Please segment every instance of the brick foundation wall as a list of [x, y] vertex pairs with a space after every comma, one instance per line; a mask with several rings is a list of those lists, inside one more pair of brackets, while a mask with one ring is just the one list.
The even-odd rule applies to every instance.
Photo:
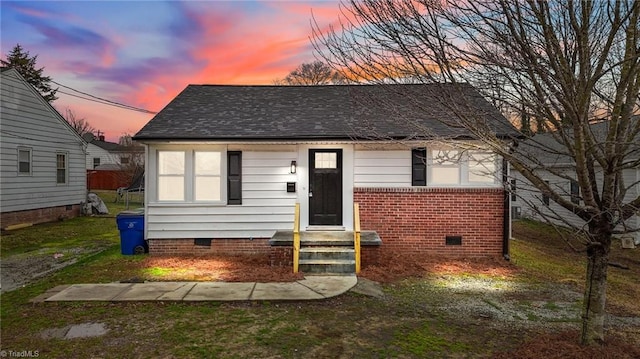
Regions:
[[[377, 231], [383, 241], [378, 254], [364, 252], [363, 263], [372, 263], [380, 253], [412, 253], [461, 257], [498, 256], [502, 254], [503, 218], [503, 189], [450, 188], [446, 189], [415, 188], [354, 188], [354, 201], [360, 204], [361, 229]], [[445, 236], [462, 236], [462, 245], [445, 245]]]
[[265, 255], [268, 261], [271, 266], [293, 266], [293, 246], [270, 246], [268, 237], [261, 239], [211, 239], [210, 246], [200, 244], [199, 246], [194, 239], [152, 239], [148, 241], [149, 247], [149, 254], [160, 256], [183, 255], [203, 255], [210, 254], [233, 255]]
[[270, 246], [267, 238], [260, 238], [258, 239], [210, 239], [210, 245], [206, 245], [209, 240], [205, 240], [204, 243], [196, 244], [196, 240], [192, 239], [149, 239], [149, 254], [162, 256], [173, 255], [189, 255], [220, 254], [261, 254], [270, 255]]
[[270, 250], [270, 262], [271, 266], [293, 267], [293, 246], [273, 246]]
[[0, 219], [1, 227], [5, 228], [12, 225], [18, 224], [29, 223], [36, 224], [49, 222], [76, 217], [80, 215], [82, 206], [78, 203], [73, 205], [59, 206], [29, 210], [1, 213]]

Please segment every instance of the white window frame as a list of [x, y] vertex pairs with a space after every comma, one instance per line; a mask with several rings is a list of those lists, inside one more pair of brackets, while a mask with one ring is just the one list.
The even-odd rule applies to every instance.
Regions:
[[[57, 185], [68, 185], [69, 179], [69, 159], [68, 152], [64, 152], [58, 151], [56, 153], [55, 161], [56, 171], [55, 176]], [[59, 170], [64, 170], [64, 182], [59, 182], [59, 178], [58, 171], [61, 171]], [[60, 168], [58, 160], [59, 156], [63, 156], [64, 160], [64, 168]]]
[[[427, 186], [431, 185], [435, 187], [456, 187], [462, 184], [461, 178], [462, 174], [462, 164], [464, 160], [463, 155], [460, 149], [452, 148], [429, 148], [427, 152]], [[446, 182], [434, 182], [434, 171], [440, 169], [446, 169], [451, 168], [457, 169], [458, 173], [458, 177], [456, 183]], [[456, 151], [459, 157], [457, 163], [449, 164], [439, 164], [435, 163], [434, 154], [441, 151]]]
[[[482, 186], [483, 185], [495, 185], [498, 181], [498, 174], [499, 168], [498, 157], [496, 154], [489, 151], [484, 151], [474, 150], [466, 152], [466, 163], [467, 171], [466, 176], [463, 177], [463, 181], [466, 177], [466, 183], [470, 185]], [[473, 181], [470, 179], [471, 173], [471, 167], [470, 165], [471, 161], [471, 157], [476, 154], [483, 156], [487, 155], [493, 157], [493, 174], [491, 177], [492, 181]]]
[[[156, 153], [156, 197], [158, 201], [165, 202], [183, 202], [186, 197], [186, 179], [187, 175], [186, 164], [186, 159], [187, 157], [185, 151], [181, 150], [158, 150]], [[170, 153], [168, 152], [173, 152], [182, 154], [182, 173], [160, 173], [160, 159], [163, 152]], [[166, 179], [176, 179], [178, 178], [182, 179], [182, 187], [183, 191], [182, 195], [180, 199], [160, 199], [161, 193], [160, 194], [161, 184], [160, 186], [161, 179]]]
[[[193, 182], [193, 201], [199, 203], [203, 202], [208, 203], [221, 203], [223, 198], [222, 188], [223, 188], [222, 182], [223, 164], [227, 162], [224, 162], [222, 157], [227, 155], [223, 151], [209, 150], [194, 150], [192, 155], [193, 157], [193, 174], [192, 178]], [[217, 174], [209, 174], [203, 173], [201, 174], [197, 173], [196, 162], [196, 157], [198, 153], [215, 153], [219, 155], [219, 166]], [[200, 199], [196, 198], [197, 196], [197, 178], [207, 178], [212, 179], [217, 178], [219, 183], [218, 190], [218, 199], [214, 200]]]
[[[216, 206], [221, 205], [226, 205], [227, 197], [227, 181], [225, 180], [227, 176], [227, 160], [226, 147], [220, 146], [197, 146], [193, 147], [175, 146], [158, 146], [153, 153], [155, 159], [154, 163], [155, 167], [154, 172], [156, 176], [155, 183], [156, 188], [153, 192], [155, 203], [162, 204], [171, 204], [176, 205], [185, 204], [204, 204]], [[161, 175], [159, 173], [159, 153], [165, 151], [176, 151], [181, 152], [185, 155], [184, 182], [184, 195], [182, 200], [161, 200], [159, 197], [159, 180]], [[215, 152], [220, 153], [220, 168], [219, 175], [211, 176], [220, 178], [220, 196], [219, 200], [196, 200], [196, 183], [195, 152]]]
[[[453, 187], [496, 187], [500, 186], [499, 173], [501, 169], [500, 163], [498, 155], [490, 151], [476, 150], [465, 150], [453, 147], [435, 147], [427, 149], [427, 186], [440, 188]], [[473, 154], [494, 155], [494, 170], [493, 181], [470, 181], [470, 158]], [[440, 168], [458, 168], [458, 177], [456, 183], [438, 182], [434, 182], [434, 171]], [[434, 154], [439, 151], [458, 151], [459, 157], [457, 163], [453, 164], [440, 165], [435, 163]]]
[[[33, 174], [33, 161], [32, 148], [26, 147], [18, 147], [17, 150], [17, 172], [18, 176], [32, 176]], [[28, 172], [22, 172], [20, 169], [20, 164], [24, 161], [21, 161], [20, 157], [20, 153], [23, 152], [28, 152], [28, 163], [29, 167]]]

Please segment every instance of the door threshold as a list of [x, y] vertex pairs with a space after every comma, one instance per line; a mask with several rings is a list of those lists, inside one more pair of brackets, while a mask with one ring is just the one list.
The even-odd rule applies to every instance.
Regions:
[[306, 227], [306, 231], [345, 231], [345, 227], [343, 226], [322, 225], [312, 225]]

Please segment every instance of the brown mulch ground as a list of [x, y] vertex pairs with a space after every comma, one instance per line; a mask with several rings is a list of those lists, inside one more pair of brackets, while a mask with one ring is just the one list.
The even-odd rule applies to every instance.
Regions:
[[359, 275], [368, 279], [383, 283], [389, 283], [411, 277], [421, 277], [427, 274], [458, 274], [469, 273], [508, 278], [514, 276], [518, 269], [510, 263], [500, 258], [483, 258], [463, 259], [457, 258], [453, 259], [449, 258], [430, 258], [423, 255], [391, 255], [380, 256], [377, 264], [364, 267]]
[[160, 268], [167, 271], [161, 278], [165, 280], [179, 279], [183, 280], [241, 282], [291, 282], [305, 278], [302, 273], [292, 273], [291, 267], [270, 267], [268, 257], [260, 255], [248, 255], [226, 256], [205, 255], [199, 256], [159, 257], [149, 256], [140, 262], [140, 266], [146, 268]]
[[[303, 273], [292, 273], [291, 267], [270, 267], [268, 257], [259, 255], [248, 255], [226, 256], [205, 255], [201, 256], [160, 257], [149, 256], [139, 263], [141, 267], [150, 268], [161, 268], [168, 272], [162, 276], [167, 280], [178, 279], [205, 280], [218, 280], [232, 282], [290, 282], [303, 279]], [[387, 255], [379, 258], [378, 264], [364, 267], [359, 276], [382, 283], [389, 283], [412, 277], [420, 277], [426, 274], [458, 274], [465, 273], [484, 274], [492, 276], [507, 277], [513, 276], [517, 271], [516, 267], [500, 258], [450, 259], [435, 259], [417, 255]]]

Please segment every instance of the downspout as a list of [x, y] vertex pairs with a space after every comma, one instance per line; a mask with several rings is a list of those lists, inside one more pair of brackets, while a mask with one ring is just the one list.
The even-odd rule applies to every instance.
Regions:
[[502, 180], [504, 188], [503, 193], [503, 233], [502, 254], [503, 258], [508, 261], [510, 260], [509, 242], [511, 230], [511, 220], [510, 215], [511, 209], [509, 185], [508, 171], [509, 163], [503, 156], [502, 161]]

